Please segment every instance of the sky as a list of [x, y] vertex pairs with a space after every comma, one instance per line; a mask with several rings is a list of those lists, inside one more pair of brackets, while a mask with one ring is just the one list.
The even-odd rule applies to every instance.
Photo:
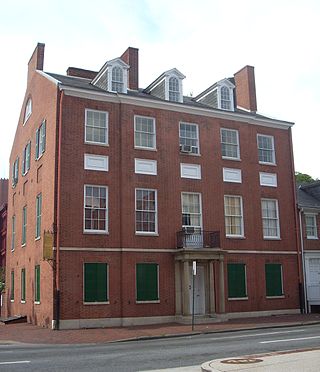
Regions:
[[258, 112], [271, 117], [294, 122], [293, 135], [295, 170], [320, 179], [319, 147], [320, 143], [320, 118], [318, 114], [320, 101], [320, 0], [196, 0], [75, 0], [17, 0], [2, 2], [0, 12], [0, 69], [1, 73], [0, 106], [1, 110], [0, 159], [0, 178], [9, 177], [9, 157], [26, 89], [27, 65], [37, 42], [45, 43], [44, 71], [64, 74], [69, 66], [99, 70], [106, 61], [119, 57], [128, 46], [139, 48], [139, 87], [145, 87], [163, 72], [175, 67], [184, 74], [183, 89], [185, 95], [197, 95], [215, 82], [227, 77], [231, 77], [245, 65], [255, 66]]

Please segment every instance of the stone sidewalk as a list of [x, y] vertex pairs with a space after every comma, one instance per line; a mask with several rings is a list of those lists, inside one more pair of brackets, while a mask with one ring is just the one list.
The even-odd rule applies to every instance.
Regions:
[[315, 324], [320, 323], [320, 314], [314, 314], [302, 315], [298, 314], [296, 315], [282, 315], [254, 318], [235, 319], [223, 322], [208, 324], [195, 325], [194, 331], [191, 330], [191, 325], [168, 324], [145, 326], [107, 328], [68, 330], [54, 331], [50, 329], [38, 327], [27, 323], [0, 325], [0, 344], [16, 342], [38, 344], [62, 344], [103, 343], [121, 341], [144, 339], [179, 336], [205, 333], [209, 333], [250, 329], [258, 329], [274, 327]]

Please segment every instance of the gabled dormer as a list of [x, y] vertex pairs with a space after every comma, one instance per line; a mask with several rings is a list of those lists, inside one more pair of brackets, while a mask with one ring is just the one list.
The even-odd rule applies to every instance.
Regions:
[[167, 71], [162, 74], [152, 83], [143, 91], [145, 92], [162, 99], [173, 102], [178, 102], [183, 103], [183, 93], [182, 80], [186, 77], [182, 73], [175, 68]]
[[235, 85], [228, 79], [224, 79], [211, 86], [203, 92], [194, 98], [195, 101], [205, 104], [214, 108], [230, 111], [234, 111], [234, 91]]
[[100, 88], [110, 92], [127, 93], [128, 85], [128, 70], [130, 66], [121, 59], [117, 58], [110, 61], [106, 62], [97, 75], [92, 81], [92, 84]]

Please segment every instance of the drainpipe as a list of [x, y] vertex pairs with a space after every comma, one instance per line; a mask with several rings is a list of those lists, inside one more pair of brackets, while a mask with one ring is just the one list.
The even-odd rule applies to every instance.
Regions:
[[64, 93], [65, 92], [61, 91], [60, 96], [59, 108], [58, 121], [58, 140], [57, 157], [58, 161], [57, 166], [57, 185], [56, 208], [56, 237], [55, 272], [55, 311], [56, 309], [55, 317], [56, 319], [55, 330], [60, 330], [60, 268], [60, 216], [61, 194], [61, 155], [62, 133], [62, 110]]
[[307, 293], [306, 289], [307, 287], [306, 283], [305, 268], [304, 246], [303, 234], [302, 223], [302, 215], [303, 209], [300, 209], [299, 212], [299, 216], [300, 236], [301, 252], [302, 262], [303, 279], [303, 284], [304, 302], [304, 306], [305, 312], [306, 314], [310, 311], [308, 311], [307, 302]]

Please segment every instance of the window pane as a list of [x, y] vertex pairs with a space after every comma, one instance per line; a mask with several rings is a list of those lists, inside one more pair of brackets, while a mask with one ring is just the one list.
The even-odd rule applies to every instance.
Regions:
[[85, 217], [84, 226], [84, 230], [89, 230], [105, 232], [107, 231], [107, 188], [103, 186], [91, 186], [85, 185], [84, 206], [84, 219]]
[[156, 232], [156, 191], [147, 189], [136, 189], [136, 232]]
[[201, 217], [200, 194], [194, 193], [182, 193], [182, 226], [185, 227], [189, 226], [201, 228]]
[[155, 148], [155, 123], [153, 118], [142, 117], [136, 116], [135, 119], [135, 147]]
[[229, 236], [235, 235], [236, 236], [243, 236], [243, 225], [242, 204], [242, 200], [240, 196], [225, 196], [224, 201], [225, 221], [226, 235]]
[[180, 127], [179, 142], [180, 146], [190, 146], [191, 148], [191, 153], [199, 154], [199, 144], [198, 133], [198, 129], [196, 124], [180, 123]]
[[238, 136], [238, 132], [237, 130], [221, 129], [221, 144], [222, 156], [232, 158], [234, 158], [238, 159], [239, 157], [239, 149]]
[[107, 121], [107, 113], [103, 112], [87, 110], [86, 113], [86, 129], [85, 127], [86, 142], [92, 142], [104, 144], [108, 144], [107, 137], [107, 132], [108, 128]]

